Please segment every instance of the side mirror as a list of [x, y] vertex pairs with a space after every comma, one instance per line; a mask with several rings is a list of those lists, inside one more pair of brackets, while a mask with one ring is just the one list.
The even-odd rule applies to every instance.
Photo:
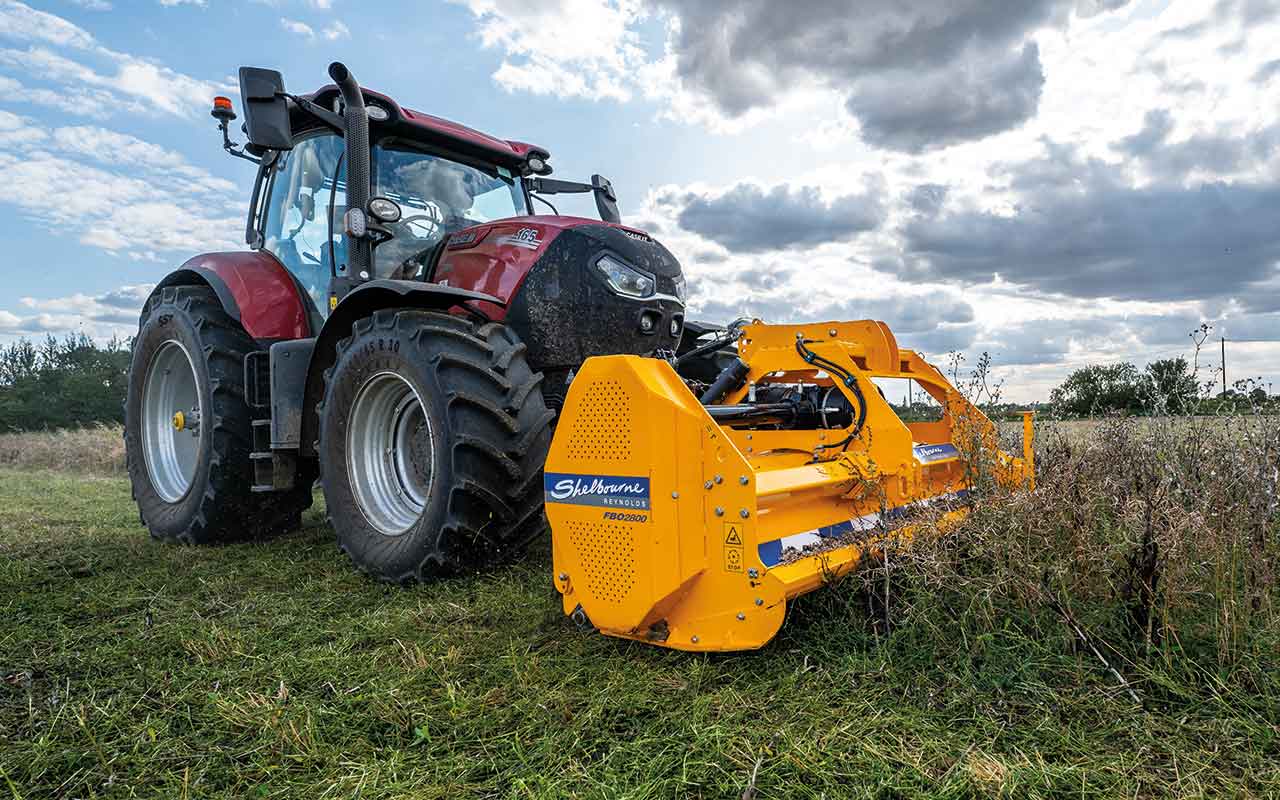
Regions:
[[602, 221], [616, 224], [621, 222], [621, 217], [612, 185], [607, 179], [598, 174], [593, 174], [591, 178], [591, 184], [596, 205]]
[[279, 71], [252, 67], [240, 67], [239, 76], [245, 121], [244, 128], [252, 149], [291, 150], [293, 146], [292, 133], [282, 75]]

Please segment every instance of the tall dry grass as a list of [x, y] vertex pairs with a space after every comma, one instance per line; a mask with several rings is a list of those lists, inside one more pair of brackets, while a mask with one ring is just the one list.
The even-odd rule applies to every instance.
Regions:
[[121, 427], [99, 425], [92, 427], [44, 432], [0, 433], [0, 468], [29, 470], [46, 469], [104, 476], [125, 475], [125, 453]]
[[1185, 670], [1215, 679], [1275, 684], [1280, 667], [1280, 417], [1255, 415], [1224, 418], [1104, 418], [1084, 429], [1049, 424], [1040, 429], [1037, 445], [1037, 489], [1032, 493], [1002, 490], [988, 482], [970, 517], [949, 534], [896, 544], [855, 576], [845, 601], [879, 632], [902, 630], [959, 647], [979, 639], [1014, 635], [1061, 652], [1079, 653], [1137, 697], [1134, 687], [1155, 668]]

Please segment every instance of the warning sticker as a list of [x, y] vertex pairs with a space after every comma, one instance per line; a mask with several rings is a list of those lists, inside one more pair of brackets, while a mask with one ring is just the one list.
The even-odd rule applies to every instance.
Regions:
[[725, 567], [726, 571], [742, 573], [742, 561], [743, 555], [741, 549], [736, 549], [730, 548], [725, 550]]
[[739, 573], [743, 571], [743, 541], [740, 523], [725, 522], [723, 539], [724, 553], [724, 565], [726, 571]]

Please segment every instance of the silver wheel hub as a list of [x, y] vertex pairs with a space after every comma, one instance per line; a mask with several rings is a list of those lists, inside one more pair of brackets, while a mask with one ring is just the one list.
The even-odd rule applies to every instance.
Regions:
[[384, 535], [396, 536], [404, 533], [419, 519], [428, 500], [434, 475], [433, 434], [418, 393], [403, 377], [393, 372], [383, 372], [370, 377], [359, 390], [349, 413], [347, 428], [347, 468], [354, 496], [365, 518]]
[[176, 340], [167, 340], [157, 350], [149, 366], [143, 386], [141, 402], [141, 433], [143, 457], [152, 486], [161, 499], [168, 503], [177, 503], [191, 488], [200, 454], [202, 412], [194, 363], [185, 347]]

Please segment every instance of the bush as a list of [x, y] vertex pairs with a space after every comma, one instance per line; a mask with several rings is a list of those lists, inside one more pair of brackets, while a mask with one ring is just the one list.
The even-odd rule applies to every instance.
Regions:
[[0, 431], [27, 431], [92, 426], [96, 424], [122, 424], [130, 356], [129, 343], [114, 338], [102, 347], [82, 333], [59, 340], [49, 335], [40, 347], [25, 339], [0, 350]]

